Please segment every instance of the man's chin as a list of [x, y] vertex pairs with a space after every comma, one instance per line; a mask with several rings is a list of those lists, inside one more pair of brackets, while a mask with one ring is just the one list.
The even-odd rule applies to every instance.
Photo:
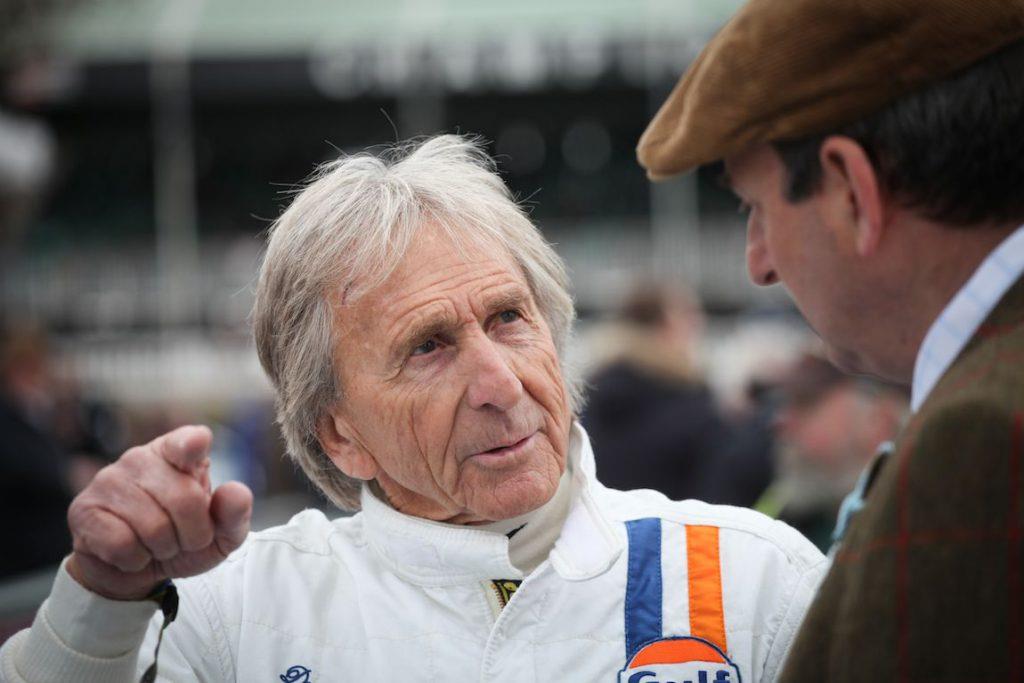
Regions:
[[843, 372], [851, 375], [866, 376], [888, 383], [899, 385], [909, 384], [909, 378], [902, 376], [891, 368], [885, 367], [855, 352], [841, 349], [827, 343], [826, 348], [826, 355], [829, 361]]
[[475, 514], [491, 521], [500, 521], [513, 518], [530, 513], [538, 509], [552, 499], [558, 487], [558, 478], [552, 483], [542, 478], [536, 471], [514, 475], [493, 488], [486, 499], [479, 500], [472, 506]]
[[826, 344], [826, 356], [829, 362], [842, 371], [849, 374], [867, 374], [867, 370], [863, 365], [862, 359], [854, 352], [838, 348], [830, 344]]
[[517, 501], [489, 506], [480, 511], [481, 516], [492, 521], [502, 521], [522, 516], [531, 513], [540, 508], [551, 499], [552, 495], [548, 495], [545, 497], [541, 496], [535, 497], [525, 497]]

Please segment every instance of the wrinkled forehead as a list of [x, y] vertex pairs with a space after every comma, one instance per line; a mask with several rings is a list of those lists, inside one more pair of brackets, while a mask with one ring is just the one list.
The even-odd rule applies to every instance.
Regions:
[[523, 270], [506, 245], [496, 237], [454, 224], [432, 221], [419, 227], [406, 245], [395, 245], [377, 262], [358, 275], [354, 274], [340, 282], [334, 293], [335, 304], [342, 306], [354, 306], [365, 299], [372, 304], [415, 293], [415, 289], [432, 280], [449, 276], [479, 276], [498, 270], [505, 270], [525, 284], [526, 280]]
[[[374, 287], [336, 301], [333, 316], [334, 333], [338, 352], [351, 359], [360, 357], [364, 363], [379, 359], [389, 367], [400, 357], [400, 351], [419, 339], [452, 332], [469, 316], [490, 315], [500, 309], [509, 308], [528, 310], [536, 307], [532, 292], [520, 267], [502, 246], [474, 241], [455, 242], [442, 231], [429, 230], [412, 243], [384, 281]], [[336, 357], [336, 362], [346, 365], [341, 357]]]

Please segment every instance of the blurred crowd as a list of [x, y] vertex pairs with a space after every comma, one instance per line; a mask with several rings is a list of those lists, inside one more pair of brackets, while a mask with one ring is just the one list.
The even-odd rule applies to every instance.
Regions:
[[754, 403], [742, 413], [730, 414], [723, 409], [707, 384], [701, 358], [705, 321], [699, 300], [689, 291], [680, 286], [651, 282], [639, 284], [629, 292], [613, 319], [595, 329], [589, 339], [590, 389], [583, 420], [594, 445], [601, 479], [610, 487], [623, 489], [654, 488], [674, 499], [694, 498], [716, 503], [751, 505], [772, 477], [770, 428], [765, 407]]

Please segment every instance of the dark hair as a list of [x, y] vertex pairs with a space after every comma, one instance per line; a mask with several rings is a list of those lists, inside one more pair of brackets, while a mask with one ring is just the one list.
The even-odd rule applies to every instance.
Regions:
[[657, 328], [666, 323], [672, 311], [690, 309], [696, 311], [700, 311], [700, 303], [688, 288], [679, 283], [652, 279], [645, 279], [635, 283], [622, 302], [616, 314], [618, 321], [644, 328]]
[[919, 210], [926, 218], [951, 225], [966, 225], [1024, 221], [1024, 41], [1017, 41], [956, 75], [902, 97], [868, 117], [829, 133], [772, 143], [788, 172], [787, 198], [793, 203], [809, 197], [820, 188], [822, 173], [819, 156], [821, 143], [832, 134], [850, 137], [865, 149], [879, 176], [883, 190], [909, 208]]

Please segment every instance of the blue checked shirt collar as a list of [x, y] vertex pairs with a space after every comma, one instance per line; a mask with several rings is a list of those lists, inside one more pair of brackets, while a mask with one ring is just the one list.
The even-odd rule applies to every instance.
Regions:
[[953, 298], [933, 324], [926, 335], [917, 355], [912, 382], [911, 408], [915, 412], [920, 408], [936, 384], [970, 340], [978, 328], [1007, 291], [1024, 273], [1024, 226], [1021, 226], [990, 253], [967, 282]]

